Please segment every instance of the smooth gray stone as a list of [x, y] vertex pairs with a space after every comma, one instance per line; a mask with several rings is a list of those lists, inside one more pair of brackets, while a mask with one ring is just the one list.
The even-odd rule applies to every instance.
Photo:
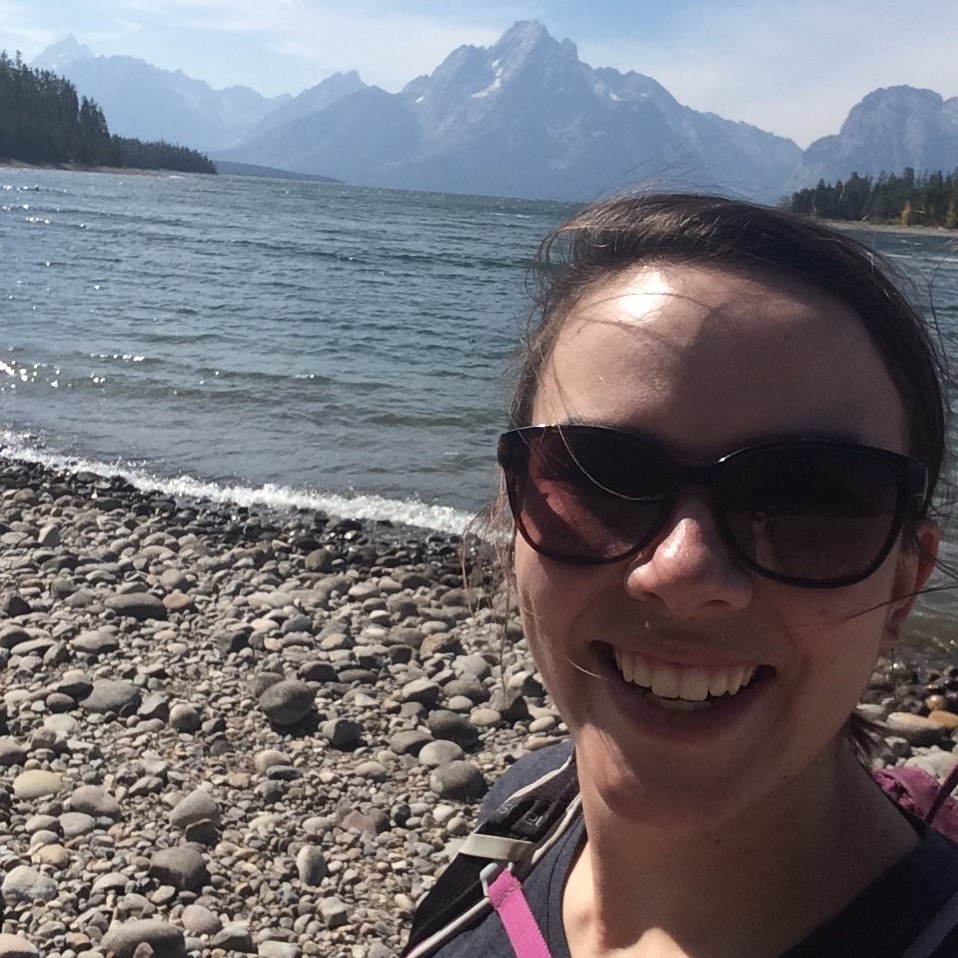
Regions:
[[120, 804], [104, 787], [92, 785], [84, 785], [77, 788], [70, 797], [70, 807], [75, 812], [82, 812], [94, 817], [106, 817], [117, 821], [124, 816]]
[[464, 751], [458, 743], [448, 740], [437, 740], [426, 744], [420, 751], [418, 755], [419, 762], [427, 767], [436, 768], [464, 758]]
[[219, 824], [221, 820], [221, 813], [219, 807], [209, 791], [201, 788], [195, 790], [179, 801], [169, 814], [169, 820], [172, 825], [183, 828], [201, 821], [208, 821], [215, 824]]
[[306, 845], [298, 852], [296, 860], [297, 870], [300, 881], [307, 886], [316, 887], [328, 874], [328, 867], [322, 848], [314, 845]]
[[113, 712], [119, 715], [129, 715], [135, 712], [140, 700], [140, 690], [130, 682], [119, 680], [101, 679], [94, 682], [90, 694], [79, 703], [81, 708], [87, 711], [102, 714]]
[[121, 615], [130, 617], [140, 621], [145, 621], [152, 619], [164, 621], [168, 618], [167, 611], [162, 601], [150, 593], [131, 593], [111, 596], [105, 600], [105, 606]]
[[486, 793], [488, 786], [480, 770], [468, 761], [454, 761], [434, 769], [430, 776], [430, 787], [439, 797], [458, 800], [468, 800], [481, 798]]
[[208, 908], [195, 903], [186, 906], [180, 916], [184, 929], [192, 935], [213, 935], [221, 931], [223, 926], [219, 917]]
[[179, 890], [197, 891], [209, 882], [209, 875], [203, 855], [190, 846], [180, 846], [159, 851], [154, 855], [149, 867], [149, 874], [164, 883], [168, 884]]
[[58, 891], [57, 883], [53, 879], [26, 865], [15, 867], [7, 873], [0, 887], [0, 893], [5, 903], [22, 902], [49, 902], [56, 898]]
[[315, 694], [308, 684], [297, 680], [291, 679], [277, 682], [269, 686], [259, 697], [259, 706], [273, 724], [281, 726], [293, 725], [305, 718], [313, 708], [315, 703]]
[[102, 951], [117, 958], [133, 958], [138, 946], [143, 943], [152, 947], [154, 958], [185, 958], [186, 952], [183, 932], [159, 919], [141, 919], [114, 926], [104, 935], [100, 944]]

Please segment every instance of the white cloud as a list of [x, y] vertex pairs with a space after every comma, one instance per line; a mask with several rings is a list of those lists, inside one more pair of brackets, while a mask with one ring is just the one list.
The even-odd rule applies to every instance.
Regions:
[[736, 4], [689, 4], [672, 35], [664, 41], [644, 38], [579, 43], [581, 56], [590, 62], [636, 70], [657, 79], [682, 102], [698, 110], [709, 110], [794, 138], [804, 147], [812, 139], [837, 131], [850, 108], [868, 92], [880, 86], [900, 84], [930, 87], [945, 96], [958, 94], [958, 77], [954, 65], [954, 52], [958, 47], [958, 21], [948, 1], [916, 0], [906, 5], [894, 0], [802, 0], [801, 4], [774, 0], [749, 0]]
[[958, 44], [958, 19], [949, 0], [744, 0], [677, 0], [657, 13], [631, 0], [597, 2], [587, 9], [558, 0], [527, 0], [520, 9], [512, 0], [406, 0], [354, 0], [350, 5], [336, 0], [84, 0], [0, 0], [0, 25], [7, 50], [22, 49], [27, 61], [70, 31], [97, 53], [135, 55], [167, 69], [180, 69], [217, 87], [244, 83], [265, 94], [296, 93], [338, 70], [358, 69], [364, 80], [394, 92], [420, 73], [431, 72], [457, 45], [490, 45], [517, 19], [541, 18], [558, 39], [570, 37], [590, 64], [636, 70], [658, 80], [683, 103], [793, 137], [800, 145], [837, 130], [849, 109], [873, 88], [899, 83], [930, 87], [947, 96], [958, 94], [954, 59]]

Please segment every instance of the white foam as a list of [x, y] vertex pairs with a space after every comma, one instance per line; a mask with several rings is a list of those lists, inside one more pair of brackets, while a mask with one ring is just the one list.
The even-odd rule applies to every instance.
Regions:
[[192, 498], [239, 506], [263, 506], [279, 510], [302, 509], [325, 512], [337, 517], [376, 521], [387, 521], [424, 529], [457, 534], [462, 533], [472, 518], [470, 514], [447, 506], [431, 505], [414, 499], [398, 500], [368, 494], [344, 495], [268, 483], [258, 487], [239, 484], [229, 485], [206, 481], [185, 475], [170, 478], [152, 475], [123, 462], [113, 464], [49, 452], [32, 444], [29, 437], [0, 430], [0, 458], [36, 464], [73, 473], [86, 471], [109, 478], [122, 478], [140, 491], [157, 492], [174, 497]]

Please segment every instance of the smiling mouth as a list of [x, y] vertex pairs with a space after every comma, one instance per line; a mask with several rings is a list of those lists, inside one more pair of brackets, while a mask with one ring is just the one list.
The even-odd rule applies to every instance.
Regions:
[[662, 662], [636, 652], [612, 648], [616, 666], [625, 681], [645, 690], [647, 698], [664, 709], [688, 711], [709, 708], [718, 703], [730, 700], [748, 687], [765, 668], [754, 664], [729, 667], [688, 666]]

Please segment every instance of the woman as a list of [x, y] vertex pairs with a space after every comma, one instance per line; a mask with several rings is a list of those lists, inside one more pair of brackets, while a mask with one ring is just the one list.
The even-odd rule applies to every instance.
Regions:
[[[710, 958], [902, 955], [958, 890], [958, 848], [903, 813], [877, 788], [856, 754], [864, 734], [853, 712], [879, 655], [891, 649], [934, 564], [940, 534], [928, 511], [944, 454], [943, 401], [926, 327], [864, 250], [845, 236], [781, 212], [713, 197], [665, 195], [615, 198], [583, 211], [544, 244], [541, 261], [547, 280], [499, 453], [515, 527], [512, 573], [526, 638], [574, 742], [575, 812], [545, 853], [519, 855], [521, 884], [498, 890], [497, 910], [477, 908], [467, 922], [408, 953], [443, 956], [512, 955], [527, 930], [535, 954], [559, 956], [692, 956]], [[564, 761], [561, 750], [521, 761], [495, 788], [486, 810]], [[946, 910], [940, 934], [915, 955], [957, 955], [958, 937]], [[486, 875], [486, 887], [513, 880], [498, 867]], [[530, 929], [523, 896], [545, 941]]]

